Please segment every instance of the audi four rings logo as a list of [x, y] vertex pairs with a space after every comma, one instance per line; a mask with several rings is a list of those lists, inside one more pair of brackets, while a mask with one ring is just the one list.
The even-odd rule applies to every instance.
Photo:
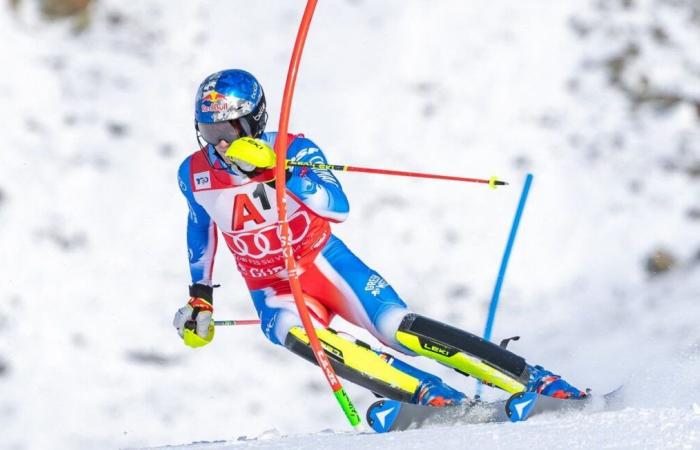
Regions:
[[[224, 233], [228, 245], [232, 252], [239, 256], [246, 256], [251, 258], [258, 259], [271, 255], [280, 254], [283, 250], [281, 237], [280, 238], [277, 224], [273, 224], [251, 232], [229, 233]], [[306, 236], [309, 230], [311, 221], [306, 211], [301, 211], [289, 220], [289, 225], [292, 236], [291, 243], [293, 245], [302, 241]]]

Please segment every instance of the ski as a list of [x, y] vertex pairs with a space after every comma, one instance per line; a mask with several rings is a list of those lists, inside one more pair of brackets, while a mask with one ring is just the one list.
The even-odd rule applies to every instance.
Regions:
[[593, 410], [609, 410], [620, 404], [622, 395], [622, 386], [602, 396], [591, 395], [584, 399], [559, 399], [540, 395], [530, 392], [518, 392], [506, 400], [491, 402], [481, 402], [477, 401], [458, 406], [432, 407], [399, 402], [394, 400], [382, 399], [372, 404], [367, 411], [367, 422], [378, 433], [416, 429], [433, 425], [447, 426], [451, 425], [522, 421], [534, 415], [549, 412], [562, 412], [582, 410], [589, 407]]

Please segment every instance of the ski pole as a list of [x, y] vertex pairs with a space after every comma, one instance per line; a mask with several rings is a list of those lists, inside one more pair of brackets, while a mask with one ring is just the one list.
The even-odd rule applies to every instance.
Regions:
[[214, 323], [215, 326], [230, 326], [249, 325], [253, 325], [260, 324], [261, 321], [258, 319], [245, 319], [241, 320], [215, 320]]
[[[290, 288], [304, 329], [309, 339], [313, 354], [343, 412], [353, 428], [358, 431], [362, 431], [361, 419], [352, 401], [343, 387], [330, 362], [316, 334], [304, 297], [291, 242], [290, 229], [287, 216], [286, 199], [287, 195], [285, 183], [276, 183], [276, 193], [279, 227], [278, 234], [281, 241]], [[310, 23], [318, 0], [308, 0], [301, 21], [292, 53], [289, 66], [283, 94], [277, 138], [274, 147], [276, 155], [275, 175], [278, 180], [285, 179], [288, 138], [287, 134], [292, 101], [299, 64]]]
[[479, 183], [488, 184], [490, 188], [494, 189], [498, 186], [505, 185], [509, 183], [500, 180], [495, 176], [488, 179], [473, 178], [424, 173], [383, 169], [368, 168], [344, 165], [304, 162], [287, 160], [287, 166], [302, 167], [306, 167], [316, 169], [377, 174], [410, 177], [436, 179], [455, 181]]

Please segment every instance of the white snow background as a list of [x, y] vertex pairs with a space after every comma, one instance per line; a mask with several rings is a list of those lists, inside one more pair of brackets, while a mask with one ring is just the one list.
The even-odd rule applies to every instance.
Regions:
[[[383, 274], [415, 311], [481, 334], [499, 265], [526, 172], [535, 176], [502, 291], [493, 339], [521, 335], [512, 350], [565, 376], [571, 383], [601, 393], [625, 382], [628, 394], [624, 411], [536, 417], [526, 423], [478, 425], [380, 435], [351, 433], [319, 369], [267, 341], [256, 327], [220, 328], [212, 345], [195, 351], [184, 347], [170, 323], [175, 310], [187, 300], [186, 207], [175, 180], [178, 164], [195, 149], [192, 108], [195, 89], [205, 75], [224, 68], [246, 68], [263, 82], [271, 113], [268, 129], [275, 129], [291, 49], [304, 1], [99, 1], [91, 5], [88, 28], [78, 33], [72, 20], [47, 22], [37, 14], [35, 1], [3, 2], [0, 7], [0, 122], [2, 126], [0, 177], [0, 449], [94, 449], [196, 444], [190, 448], [505, 448], [700, 448], [700, 6], [696, 0], [380, 1], [319, 1], [301, 65], [289, 129], [303, 132], [321, 146], [332, 163], [479, 177], [499, 176], [512, 184], [494, 191], [480, 185], [357, 174], [339, 174], [351, 202], [351, 217], [333, 229], [357, 254]], [[255, 313], [231, 256], [221, 247], [215, 277], [222, 287], [215, 292], [216, 318], [253, 318]], [[430, 361], [411, 360], [473, 394], [474, 382]], [[648, 258], [660, 249], [675, 258], [671, 270], [653, 275], [646, 268]], [[346, 382], [346, 388], [360, 410], [374, 400], [365, 390]], [[369, 335], [340, 321], [334, 326], [369, 341]], [[503, 398], [499, 392], [486, 391], [486, 399]]]

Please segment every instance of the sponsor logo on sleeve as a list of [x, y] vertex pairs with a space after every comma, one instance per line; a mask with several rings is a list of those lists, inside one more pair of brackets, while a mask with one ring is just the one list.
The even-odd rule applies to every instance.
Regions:
[[193, 175], [194, 183], [194, 190], [209, 189], [211, 188], [211, 176], [209, 170], [204, 172], [200, 172]]
[[384, 279], [377, 275], [371, 275], [364, 289], [365, 291], [369, 291], [373, 296], [377, 296], [382, 292], [380, 291], [389, 285]]

